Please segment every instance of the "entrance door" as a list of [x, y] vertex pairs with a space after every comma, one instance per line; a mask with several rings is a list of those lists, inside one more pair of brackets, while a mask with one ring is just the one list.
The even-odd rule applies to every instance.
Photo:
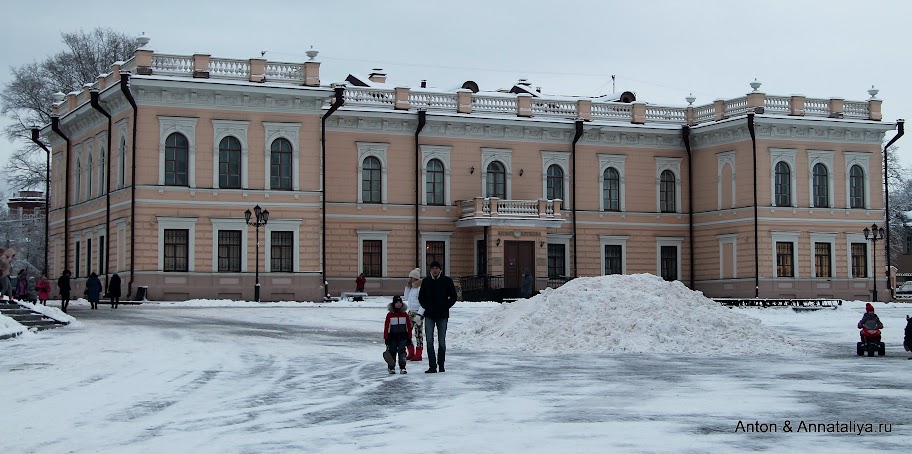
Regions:
[[535, 241], [505, 241], [504, 291], [504, 297], [518, 297], [522, 281], [522, 270], [528, 268], [534, 279], [535, 275], [534, 258]]

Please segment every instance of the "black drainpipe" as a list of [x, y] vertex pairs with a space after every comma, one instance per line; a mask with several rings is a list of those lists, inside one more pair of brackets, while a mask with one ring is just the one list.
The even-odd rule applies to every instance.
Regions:
[[690, 129], [688, 125], [684, 125], [682, 129], [682, 135], [688, 158], [687, 168], [688, 176], [688, 202], [689, 232], [689, 244], [690, 288], [694, 289], [695, 282], [694, 273], [695, 275], [694, 260], [694, 248], [693, 201], [693, 188], [692, 165], [692, 158], [690, 141], [689, 139]]
[[326, 179], [327, 158], [326, 155], [326, 120], [340, 107], [344, 104], [344, 87], [335, 87], [335, 97], [333, 102], [329, 109], [321, 118], [321, 141], [322, 153], [321, 162], [322, 166], [321, 173], [322, 181], [321, 185], [322, 195], [322, 232], [321, 259], [322, 269], [321, 273], [324, 289], [324, 300], [328, 300], [330, 297], [326, 272], [326, 237], [327, 231], [326, 212], [327, 208]]
[[415, 154], [416, 164], [415, 187], [415, 260], [416, 268], [420, 268], [420, 241], [419, 218], [420, 192], [420, 178], [422, 170], [421, 166], [420, 151], [418, 136], [423, 129], [426, 123], [426, 111], [422, 109], [418, 111], [418, 125], [415, 134]]
[[[889, 147], [901, 137], [904, 135], [904, 120], [900, 118], [897, 122], [898, 133], [890, 140], [884, 148], [884, 171], [885, 191], [885, 226], [887, 234], [886, 243], [887, 266], [886, 270], [887, 284], [892, 299], [893, 293], [892, 281], [890, 278], [890, 269], [892, 265], [890, 243], [890, 231], [889, 196], [888, 163], [887, 155]], [[876, 279], [876, 269], [875, 271], [875, 281]]]
[[755, 298], [759, 298], [759, 249], [758, 216], [757, 171], [757, 161], [756, 140], [754, 120], [754, 113], [752, 112], [747, 115], [749, 132], [751, 137], [752, 145], [753, 167], [753, 198], [754, 220], [754, 245], [755, 285]]
[[572, 144], [571, 154], [572, 164], [571, 174], [572, 194], [572, 201], [571, 205], [572, 217], [573, 241], [573, 277], [578, 277], [578, 271], [577, 258], [578, 254], [577, 243], [577, 237], [576, 190], [576, 147], [577, 143], [583, 134], [583, 120], [575, 120], [575, 135]]
[[64, 219], [64, 264], [63, 269], [68, 269], [69, 263], [69, 215], [68, 215], [70, 203], [70, 183], [71, 161], [71, 143], [69, 139], [59, 128], [60, 124], [58, 116], [52, 116], [51, 129], [66, 141], [66, 159], [65, 196]]
[[45, 247], [43, 275], [48, 276], [49, 270], [48, 265], [49, 243], [49, 194], [50, 172], [50, 158], [51, 152], [49, 148], [40, 141], [40, 130], [37, 128], [31, 128], [31, 140], [40, 147], [46, 151], [46, 173], [45, 196], [45, 234], [44, 243]]
[[106, 170], [106, 226], [104, 266], [104, 290], [107, 295], [110, 255], [110, 214], [111, 204], [110, 193], [111, 187], [110, 185], [112, 153], [111, 149], [112, 137], [112, 116], [100, 106], [99, 99], [99, 93], [96, 89], [90, 92], [91, 97], [90, 102], [91, 106], [104, 115], [108, 121], [107, 145]]
[[136, 220], [135, 216], [136, 198], [136, 159], [137, 127], [138, 111], [136, 103], [129, 88], [130, 77], [130, 73], [122, 70], [121, 75], [120, 87], [122, 92], [132, 107], [134, 112], [133, 118], [132, 135], [132, 151], [131, 174], [131, 206], [130, 223], [131, 227], [130, 244], [130, 279], [128, 283], [127, 298], [131, 296], [135, 273], [135, 232]]

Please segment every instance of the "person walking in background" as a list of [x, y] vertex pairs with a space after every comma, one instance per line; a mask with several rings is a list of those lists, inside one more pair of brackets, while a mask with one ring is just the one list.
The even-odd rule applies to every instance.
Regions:
[[395, 374], [395, 366], [397, 354], [400, 370], [400, 374], [406, 374], [406, 346], [411, 347], [412, 326], [408, 315], [406, 312], [408, 307], [403, 301], [401, 296], [396, 295], [388, 306], [388, 313], [385, 320], [384, 329], [384, 340], [387, 348], [383, 355], [388, 367], [388, 374]]
[[422, 361], [422, 357], [424, 344], [423, 325], [425, 309], [418, 303], [418, 296], [422, 282], [419, 267], [409, 272], [409, 280], [405, 287], [403, 298], [408, 307], [408, 313], [412, 326], [412, 330], [414, 334], [414, 344], [408, 346], [408, 354], [407, 359], [411, 361]]
[[51, 288], [50, 284], [46, 276], [42, 275], [36, 287], [38, 302], [43, 305], [47, 306], [47, 301]]
[[26, 301], [28, 297], [29, 288], [28, 283], [28, 279], [26, 274], [25, 269], [21, 269], [17, 275], [17, 280], [15, 286], [14, 295], [16, 299], [22, 301]]
[[364, 292], [364, 290], [366, 283], [366, 277], [365, 277], [363, 272], [359, 274], [359, 275], [356, 279], [356, 291], [359, 292]]
[[[446, 344], [445, 340], [450, 308], [455, 304], [457, 297], [455, 286], [451, 278], [443, 274], [441, 264], [435, 260], [430, 263], [430, 276], [422, 281], [418, 297], [419, 303], [425, 310], [425, 319], [427, 323], [427, 343], [429, 363], [429, 368], [425, 373], [445, 372], [444, 364], [445, 360]], [[434, 342], [435, 329], [438, 336], [438, 349], [435, 353]]]
[[118, 274], [114, 273], [109, 281], [108, 288], [108, 294], [110, 298], [112, 305], [112, 309], [117, 309], [119, 303], [121, 295], [121, 280]]
[[57, 282], [58, 290], [60, 294], [61, 302], [61, 308], [64, 313], [66, 313], [68, 304], [70, 300], [71, 294], [71, 284], [70, 279], [71, 273], [69, 270], [65, 269], [60, 277]]
[[90, 303], [92, 309], [97, 309], [97, 306], [100, 300], [100, 296], [102, 291], [102, 285], [100, 280], [95, 272], [92, 272], [86, 282], [85, 290], [86, 298]]
[[523, 268], [522, 272], [522, 276], [520, 296], [522, 298], [531, 298], [533, 290], [534, 282], [531, 272], [528, 268]]

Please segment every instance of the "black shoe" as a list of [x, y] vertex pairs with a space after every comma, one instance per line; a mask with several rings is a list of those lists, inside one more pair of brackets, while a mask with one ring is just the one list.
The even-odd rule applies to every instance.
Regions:
[[440, 364], [438, 367], [439, 372], [443, 373], [444, 371], [445, 373], [445, 369], [443, 364]]
[[405, 369], [401, 369], [400, 372], [400, 374], [407, 374], [407, 371]]
[[425, 373], [437, 373], [437, 369], [432, 367], [425, 371]]
[[396, 374], [395, 370], [393, 369], [388, 369], [388, 373], [391, 374]]

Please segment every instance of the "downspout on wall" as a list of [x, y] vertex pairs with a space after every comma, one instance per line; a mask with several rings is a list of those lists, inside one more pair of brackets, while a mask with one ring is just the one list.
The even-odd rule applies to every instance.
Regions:
[[689, 287], [694, 290], [695, 281], [694, 236], [693, 211], [694, 213], [693, 200], [692, 153], [689, 137], [690, 133], [690, 129], [688, 125], [682, 126], [682, 136], [687, 154], [688, 158], [687, 168], [688, 176], [688, 213], [689, 235], [689, 260], [690, 272]]
[[40, 130], [37, 128], [31, 128], [31, 141], [46, 151], [46, 167], [45, 202], [45, 234], [44, 243], [45, 247], [44, 260], [44, 265], [42, 274], [47, 277], [49, 272], [48, 262], [49, 252], [49, 209], [50, 203], [49, 195], [50, 173], [50, 158], [51, 152], [49, 148], [40, 141]]
[[105, 235], [105, 243], [104, 268], [103, 272], [105, 276], [104, 281], [104, 293], [107, 294], [109, 278], [110, 246], [110, 222], [111, 200], [111, 185], [110, 181], [111, 175], [111, 169], [112, 119], [111, 115], [100, 106], [99, 100], [100, 96], [98, 90], [93, 90], [89, 93], [91, 94], [90, 103], [93, 108], [101, 113], [107, 118], [108, 128], [107, 132], [106, 181], [106, 198]]
[[754, 298], [759, 298], [759, 258], [758, 207], [757, 168], [757, 159], [756, 140], [754, 120], [754, 113], [752, 112], [747, 114], [748, 128], [751, 137], [752, 147], [753, 169], [753, 200], [754, 222], [754, 254], [755, 276], [755, 293]]
[[419, 208], [421, 199], [420, 194], [420, 181], [422, 172], [421, 161], [420, 148], [418, 136], [423, 129], [426, 123], [426, 111], [422, 109], [418, 111], [418, 125], [415, 134], [415, 157], [416, 163], [415, 186], [415, 267], [420, 269], [420, 250]]
[[65, 195], [64, 218], [64, 264], [63, 269], [67, 269], [70, 263], [69, 258], [69, 221], [70, 191], [71, 154], [71, 144], [70, 140], [60, 129], [59, 116], [51, 116], [51, 125], [52, 131], [59, 135], [66, 143], [66, 158]]
[[[890, 240], [890, 216], [889, 212], [890, 208], [889, 202], [888, 159], [888, 148], [895, 142], [904, 135], [904, 119], [898, 119], [896, 125], [899, 132], [885, 145], [883, 155], [884, 155], [885, 207], [885, 227], [887, 234], [885, 248], [886, 246], [887, 263], [886, 272], [888, 290], [892, 299], [893, 293], [893, 289], [892, 280], [890, 274], [890, 270], [892, 266], [892, 258]], [[876, 278], [876, 269], [875, 271], [875, 280]]]
[[326, 214], [327, 204], [326, 181], [327, 158], [326, 155], [326, 121], [336, 110], [344, 104], [344, 87], [335, 87], [335, 96], [332, 104], [328, 110], [321, 118], [321, 146], [322, 150], [321, 163], [322, 168], [321, 171], [322, 212], [321, 253], [321, 274], [323, 282], [324, 292], [324, 300], [329, 300], [330, 297], [326, 272], [327, 261], [326, 260], [326, 243], [327, 229]]
[[577, 232], [576, 191], [577, 187], [576, 180], [576, 147], [577, 143], [583, 134], [583, 120], [575, 120], [575, 135], [572, 143], [571, 150], [572, 167], [571, 171], [572, 199], [571, 207], [572, 215], [573, 247], [573, 269], [572, 278], [578, 277], [578, 271], [577, 258], [578, 254], [577, 243]]
[[126, 71], [122, 71], [120, 85], [121, 90], [133, 109], [134, 113], [133, 118], [132, 135], [131, 190], [130, 226], [131, 231], [130, 238], [130, 278], [127, 285], [127, 292], [126, 297], [129, 298], [132, 293], [132, 287], [135, 276], [135, 233], [136, 219], [135, 215], [136, 203], [136, 155], [137, 133], [138, 109], [129, 87], [130, 77], [130, 73]]

